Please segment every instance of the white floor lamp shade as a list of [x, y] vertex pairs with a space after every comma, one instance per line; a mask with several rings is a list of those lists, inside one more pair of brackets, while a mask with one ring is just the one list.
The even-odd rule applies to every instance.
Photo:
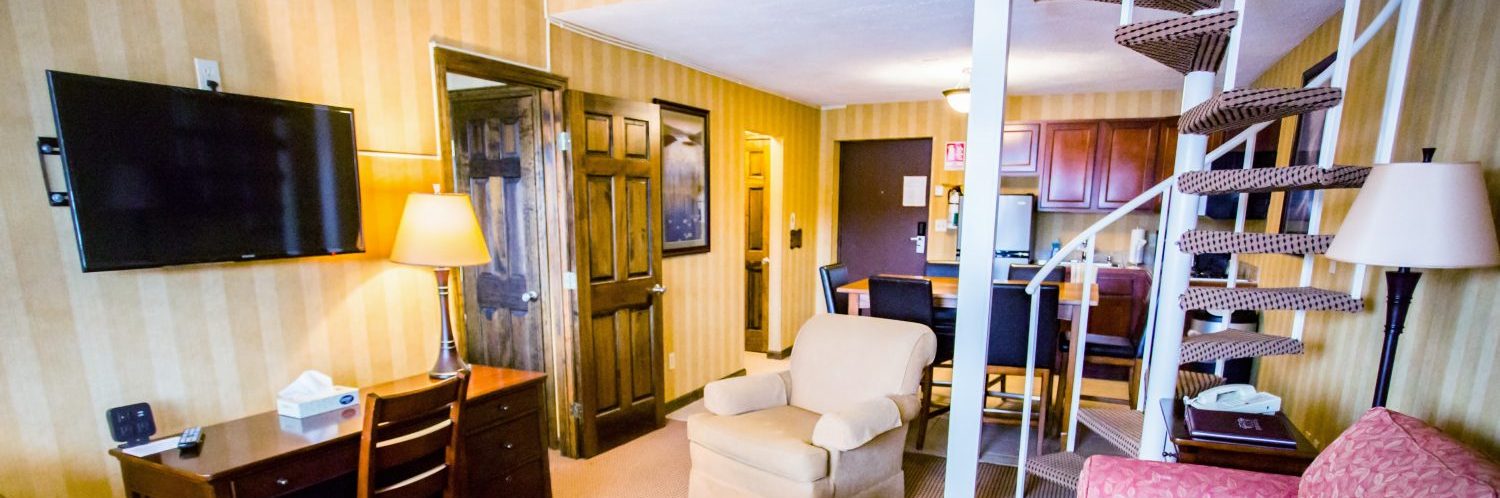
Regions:
[[1332, 260], [1380, 266], [1441, 269], [1485, 267], [1500, 264], [1500, 254], [1490, 202], [1482, 171], [1477, 163], [1396, 163], [1374, 166], [1326, 254]]

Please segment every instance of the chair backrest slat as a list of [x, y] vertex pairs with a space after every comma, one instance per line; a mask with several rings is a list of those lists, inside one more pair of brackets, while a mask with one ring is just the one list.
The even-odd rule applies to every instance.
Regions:
[[[1036, 276], [1042, 267], [1038, 265], [1010, 265], [1006, 279], [1015, 281], [1016, 280], [1029, 281]], [[1052, 282], [1067, 282], [1069, 275], [1066, 267], [1057, 266], [1042, 280]]]
[[[995, 283], [992, 288], [992, 303], [989, 333], [987, 364], [994, 366], [1024, 367], [1026, 363], [1025, 355], [1030, 329], [1030, 311], [1032, 296], [1025, 292], [1026, 284]], [[1055, 285], [1041, 285], [1038, 290], [1041, 299], [1038, 317], [1038, 332], [1035, 364], [1037, 368], [1053, 368], [1057, 349], [1058, 327], [1057, 311], [1058, 307], [1059, 287]]]
[[459, 420], [467, 387], [467, 372], [410, 392], [387, 396], [371, 393], [366, 396], [364, 428], [361, 436], [358, 493], [359, 498], [386, 497], [392, 498], [452, 496], [457, 486], [458, 470]]
[[870, 314], [874, 317], [913, 322], [929, 326], [933, 325], [933, 302], [932, 285], [930, 281], [923, 279], [878, 276], [869, 278]]

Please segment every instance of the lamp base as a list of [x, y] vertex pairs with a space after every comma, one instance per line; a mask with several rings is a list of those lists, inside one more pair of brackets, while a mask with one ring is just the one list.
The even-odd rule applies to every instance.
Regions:
[[1402, 267], [1396, 270], [1386, 272], [1387, 286], [1387, 312], [1383, 346], [1379, 365], [1373, 402], [1373, 407], [1385, 407], [1387, 402], [1399, 338], [1404, 329], [1404, 325], [1421, 272], [1412, 272], [1410, 268]]
[[429, 373], [429, 377], [437, 379], [444, 379], [454, 377], [460, 372], [469, 371], [469, 366], [462, 360], [452, 331], [449, 307], [449, 279], [450, 269], [445, 267], [434, 268], [437, 284], [440, 312], [440, 343], [437, 360]]

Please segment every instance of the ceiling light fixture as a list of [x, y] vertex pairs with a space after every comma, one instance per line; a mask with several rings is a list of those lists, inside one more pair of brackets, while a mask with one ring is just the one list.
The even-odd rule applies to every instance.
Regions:
[[966, 114], [969, 113], [971, 105], [970, 84], [970, 69], [966, 67], [963, 71], [963, 75], [958, 85], [942, 92], [949, 106], [957, 112]]

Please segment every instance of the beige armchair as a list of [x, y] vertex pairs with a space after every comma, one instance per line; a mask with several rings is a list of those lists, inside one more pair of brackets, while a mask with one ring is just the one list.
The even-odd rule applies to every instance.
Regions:
[[705, 387], [704, 400], [709, 412], [689, 418], [687, 429], [692, 463], [689, 495], [694, 498], [725, 497], [903, 497], [904, 481], [901, 464], [908, 424], [919, 411], [918, 390], [923, 371], [933, 359], [937, 340], [929, 327], [914, 323], [846, 315], [824, 314], [811, 318], [798, 333], [789, 371], [740, 377], [711, 383]]

